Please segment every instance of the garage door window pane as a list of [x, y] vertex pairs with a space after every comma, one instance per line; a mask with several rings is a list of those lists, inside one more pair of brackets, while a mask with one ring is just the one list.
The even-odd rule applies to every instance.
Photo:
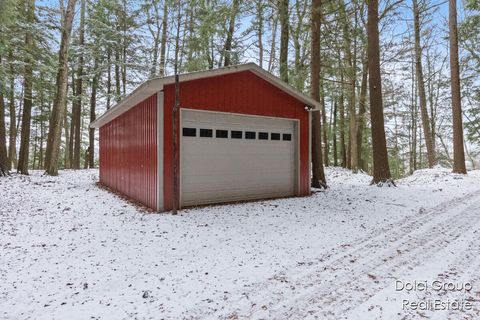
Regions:
[[242, 139], [242, 131], [236, 131], [232, 130], [231, 133], [231, 138], [234, 139]]
[[216, 130], [216, 138], [228, 138], [228, 130]]
[[259, 132], [259, 140], [268, 140], [268, 133], [266, 132]]
[[271, 140], [280, 140], [280, 133], [271, 133]]
[[286, 141], [291, 141], [291, 134], [283, 134], [283, 140]]
[[254, 132], [246, 131], [245, 134], [245, 138], [248, 139], [256, 139], [256, 132]]
[[195, 137], [196, 135], [196, 128], [188, 128], [184, 127], [183, 130], [183, 136]]
[[211, 129], [200, 129], [200, 137], [213, 137], [213, 130]]

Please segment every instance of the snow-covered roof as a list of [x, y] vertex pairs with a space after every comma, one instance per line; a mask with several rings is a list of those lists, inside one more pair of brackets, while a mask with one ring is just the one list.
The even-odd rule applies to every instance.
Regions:
[[[210, 70], [181, 74], [179, 76], [179, 81], [183, 82], [200, 79], [247, 71], [251, 72], [302, 102], [311, 107], [315, 108], [319, 108], [319, 103], [313, 99], [297, 90], [254, 63], [243, 64], [231, 66]], [[99, 128], [127, 111], [146, 98], [163, 89], [163, 85], [175, 84], [175, 76], [154, 78], [147, 81], [142, 84], [118, 103], [89, 125], [92, 128]]]

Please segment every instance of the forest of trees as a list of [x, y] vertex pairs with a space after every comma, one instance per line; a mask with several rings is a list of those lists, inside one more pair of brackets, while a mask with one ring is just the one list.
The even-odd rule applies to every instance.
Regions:
[[426, 0], [197, 0], [61, 0], [54, 2], [27, 0], [5, 0], [0, 2], [0, 175], [14, 170], [26, 175], [32, 169], [41, 169], [52, 175], [65, 168], [77, 169], [96, 167], [95, 131], [88, 124], [112, 106], [136, 86], [149, 78], [220, 67], [248, 62], [253, 62], [320, 102], [321, 110], [313, 113], [313, 186], [327, 186], [323, 166], [341, 166], [355, 171], [362, 170], [372, 174], [374, 183], [386, 182], [438, 164], [451, 167], [454, 172], [466, 173], [466, 166], [475, 169], [480, 154], [480, 2], [467, 0], [458, 8], [455, 0], [440, 1]]

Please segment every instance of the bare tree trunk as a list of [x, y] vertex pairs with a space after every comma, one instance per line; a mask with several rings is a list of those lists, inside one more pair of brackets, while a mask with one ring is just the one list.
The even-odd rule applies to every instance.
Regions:
[[337, 102], [334, 102], [333, 115], [333, 127], [332, 132], [333, 132], [332, 136], [333, 144], [333, 152], [334, 166], [338, 166], [338, 159], [337, 140]]
[[[320, 52], [321, 14], [321, 0], [312, 0], [311, 38], [311, 95], [313, 99], [320, 102], [320, 77], [321, 61]], [[312, 169], [313, 173], [312, 182], [312, 187], [320, 188], [321, 187], [326, 189], [327, 185], [324, 171], [322, 153], [321, 128], [321, 122], [320, 111], [322, 110], [317, 109], [312, 114]]]
[[379, 20], [378, 9], [378, 0], [368, 0], [368, 22], [367, 26], [368, 42], [368, 58], [370, 101], [372, 138], [373, 158], [373, 177], [372, 184], [377, 184], [391, 180], [391, 175], [389, 167], [388, 156], [385, 133], [383, 107], [381, 78], [379, 40], [379, 33], [378, 24]]
[[[96, 56], [94, 63], [94, 75], [92, 79], [91, 91], [90, 106], [90, 123], [96, 120], [96, 98], [98, 83], [99, 74], [98, 73], [98, 59]], [[89, 136], [88, 159], [88, 168], [94, 168], [94, 146], [95, 128], [89, 128]]]
[[49, 129], [47, 148], [49, 152], [46, 156], [46, 173], [49, 175], [58, 175], [58, 161], [61, 138], [62, 122], [64, 117], [68, 78], [68, 51], [70, 43], [72, 24], [76, 0], [69, 0], [67, 6], [66, 11], [62, 20], [62, 31], [59, 55], [59, 63], [57, 77], [57, 89], [51, 115]]
[[417, 101], [415, 93], [416, 91], [416, 78], [414, 66], [414, 58], [412, 57], [411, 73], [412, 75], [411, 98], [410, 116], [411, 126], [411, 130], [410, 137], [411, 135], [410, 148], [410, 175], [417, 169], [417, 123]]
[[224, 48], [224, 54], [225, 58], [224, 62], [224, 66], [229, 66], [231, 63], [231, 54], [233, 38], [234, 33], [235, 29], [235, 24], [236, 18], [239, 8], [240, 1], [238, 0], [233, 0], [232, 2], [232, 6], [230, 14], [229, 25], [227, 33], [227, 36]]
[[431, 169], [436, 163], [435, 157], [435, 153], [430, 127], [429, 118], [427, 110], [427, 104], [423, 74], [422, 61], [422, 51], [420, 37], [420, 12], [417, 0], [413, 0], [414, 21], [415, 39], [415, 56], [416, 64], [417, 86], [420, 102], [420, 107], [423, 130], [425, 138], [425, 142], [427, 150], [428, 160], [428, 165]]
[[[64, 165], [65, 169], [71, 168], [71, 159], [73, 152], [73, 144], [70, 143], [73, 142], [70, 138], [69, 130], [67, 112], [68, 114], [68, 107], [66, 102], [64, 108], [64, 113], [63, 126], [65, 137], [65, 144], [64, 161]], [[47, 155], [48, 153], [48, 147], [46, 153]], [[67, 86], [67, 91], [68, 89], [68, 84]], [[45, 166], [44, 164], [44, 168], [46, 168]]]
[[112, 83], [111, 74], [111, 49], [112, 48], [108, 47], [107, 52], [107, 87], [106, 106], [107, 110], [109, 110], [111, 106], [111, 81]]
[[450, 60], [451, 82], [452, 104], [453, 130], [453, 139], [454, 159], [453, 172], [466, 174], [464, 147], [463, 128], [460, 83], [459, 65], [458, 54], [458, 41], [457, 18], [456, 0], [449, 0], [449, 25], [450, 47]]
[[114, 52], [115, 60], [115, 91], [115, 101], [118, 103], [121, 99], [121, 87], [120, 62], [120, 56], [118, 48], [115, 48], [115, 54]]
[[278, 0], [278, 5], [280, 24], [281, 28], [280, 43], [280, 55], [279, 59], [280, 67], [280, 78], [284, 81], [288, 83], [288, 52], [289, 30], [289, 0]]
[[8, 154], [7, 169], [12, 169], [12, 164], [16, 169], [17, 165], [16, 149], [17, 135], [16, 117], [15, 102], [15, 81], [14, 64], [13, 51], [11, 48], [9, 51], [10, 81], [9, 98], [10, 127], [9, 130], [9, 145]]
[[84, 58], [83, 54], [84, 46], [85, 22], [85, 0], [81, 0], [80, 18], [79, 35], [79, 43], [80, 51], [78, 59], [78, 63], [77, 76], [75, 86], [75, 97], [73, 105], [73, 114], [72, 125], [74, 122], [74, 138], [73, 136], [74, 144], [73, 161], [72, 165], [73, 169], [80, 169], [81, 147], [81, 113], [82, 107], [83, 85], [83, 70]]
[[257, 13], [256, 11], [258, 21], [257, 22], [257, 35], [258, 39], [259, 57], [259, 65], [262, 69], [263, 67], [264, 53], [263, 43], [264, 23], [264, 4], [263, 0], [258, 0], [256, 1], [256, 5]]
[[[4, 93], [3, 95], [4, 89], [4, 85], [3, 80], [0, 80], [0, 137], [0, 176], [3, 176], [9, 174], [7, 151], [6, 142], [6, 137], [5, 116], [5, 108]], [[1, 62], [1, 55], [0, 57], [0, 64]]]
[[274, 62], [276, 58], [276, 37], [277, 33], [278, 21], [277, 17], [274, 15], [272, 18], [272, 40], [270, 50], [270, 54], [268, 66], [268, 72], [272, 73], [273, 71], [274, 66]]
[[[74, 156], [74, 147], [75, 127], [77, 123], [75, 119], [77, 116], [76, 112], [77, 110], [75, 106], [76, 103], [73, 100], [72, 104], [72, 108], [70, 124], [70, 131], [69, 135], [66, 134], [66, 138], [68, 136], [68, 139], [66, 139], [66, 147], [68, 148], [68, 152], [66, 152], [66, 160], [69, 159], [65, 163], [65, 168], [73, 168]], [[71, 74], [71, 85], [72, 96], [76, 98], [76, 89], [75, 82], [76, 84], [75, 76], [75, 72], [72, 67]], [[67, 114], [65, 114], [64, 120], [67, 121]], [[68, 91], [68, 83], [67, 85], [67, 93]], [[66, 103], [66, 105], [66, 111], [68, 108]], [[68, 142], [68, 147], [67, 145]], [[68, 162], [68, 167], [67, 165]]]
[[327, 133], [327, 121], [325, 103], [325, 94], [324, 90], [323, 79], [321, 75], [320, 76], [320, 96], [322, 123], [322, 133], [324, 146], [323, 155], [323, 161], [325, 166], [329, 166], [329, 147]]
[[160, 69], [158, 73], [161, 77], [165, 76], [165, 55], [167, 48], [167, 28], [168, 10], [167, 1], [164, 1], [163, 6], [162, 30], [162, 39], [160, 45]]
[[[356, 158], [356, 113], [355, 108], [356, 74], [354, 59], [355, 59], [353, 52], [356, 49], [352, 47], [351, 34], [352, 32], [349, 23], [349, 19], [346, 14], [346, 6], [344, 0], [340, 4], [340, 18], [342, 22], [344, 41], [344, 50], [347, 64], [346, 73], [348, 81], [348, 92], [349, 128], [348, 153], [346, 159], [346, 167], [352, 169], [355, 173], [358, 168], [358, 162]], [[351, 163], [353, 158], [355, 164]]]
[[[158, 5], [159, 1], [151, 1], [151, 5], [155, 13], [154, 17], [151, 16], [148, 8], [146, 9], [146, 13], [148, 21], [147, 26], [151, 35], [153, 39], [153, 45], [152, 64], [150, 70], [150, 78], [154, 78], [157, 74], [157, 69], [159, 53], [160, 42], [161, 40], [160, 36], [161, 28], [161, 24], [159, 23], [160, 19]], [[155, 24], [155, 30], [152, 28], [151, 23], [152, 19]]]
[[182, 9], [181, 11], [182, 6], [181, 1], [177, 1], [177, 10], [178, 10], [177, 14], [177, 18], [176, 33], [175, 37], [174, 64], [174, 73], [178, 75], [179, 69], [179, 55], [180, 35], [181, 19], [182, 15], [181, 14]]
[[367, 92], [368, 70], [368, 60], [366, 56], [366, 49], [362, 60], [363, 62], [362, 78], [361, 83], [359, 102], [359, 113], [357, 117], [357, 128], [356, 133], [357, 133], [356, 137], [357, 141], [357, 152], [358, 166], [366, 172], [366, 168], [364, 165], [364, 160], [362, 155], [363, 147], [363, 132], [365, 128], [365, 122], [366, 104]]
[[121, 67], [122, 83], [122, 93], [124, 97], [126, 94], [127, 72], [127, 50], [128, 46], [127, 39], [127, 5], [126, 0], [123, 0], [122, 3], [123, 7], [122, 18], [122, 28], [123, 32], [122, 45], [122, 63]]
[[[345, 137], [345, 108], [343, 90], [342, 90], [339, 101], [339, 119], [340, 141], [341, 164], [342, 168], [346, 168], [347, 166], [347, 155]], [[342, 85], [343, 87], [343, 76], [341, 77]]]
[[[24, 105], [22, 117], [21, 140], [20, 144], [19, 159], [17, 168], [17, 172], [24, 174], [28, 174], [29, 157], [30, 137], [31, 112], [32, 106], [33, 75], [33, 63], [32, 52], [34, 44], [33, 37], [30, 30], [26, 30], [25, 45], [27, 49], [27, 57], [25, 63], [24, 86]], [[35, 19], [34, 13], [35, 9], [35, 0], [28, 0], [26, 3], [26, 14], [28, 23], [33, 24]]]

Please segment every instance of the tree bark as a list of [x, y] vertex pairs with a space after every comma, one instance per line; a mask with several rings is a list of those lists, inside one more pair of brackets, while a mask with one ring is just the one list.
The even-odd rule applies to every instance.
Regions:
[[280, 55], [279, 59], [280, 67], [280, 76], [281, 80], [288, 83], [288, 52], [289, 30], [289, 12], [288, 14], [289, 0], [279, 0], [278, 5], [280, 24], [281, 29], [280, 40]]
[[465, 156], [464, 149], [463, 125], [462, 116], [460, 81], [458, 50], [457, 10], [456, 5], [456, 0], [449, 0], [449, 26], [450, 48], [450, 61], [451, 83], [452, 105], [453, 131], [453, 155], [454, 159], [453, 172], [458, 173], [466, 174]]
[[344, 0], [340, 4], [340, 18], [342, 22], [344, 41], [344, 50], [347, 64], [346, 73], [348, 81], [348, 87], [347, 91], [348, 95], [349, 129], [348, 152], [346, 159], [346, 167], [351, 169], [355, 172], [357, 172], [358, 168], [356, 140], [356, 112], [355, 108], [356, 78], [356, 74], [353, 50], [351, 36], [352, 31], [349, 24], [349, 19], [346, 14], [346, 6]]
[[236, 18], [239, 8], [240, 0], [233, 0], [232, 2], [232, 6], [229, 21], [229, 25], [227, 33], [227, 36], [224, 48], [224, 54], [225, 58], [224, 62], [224, 66], [229, 66], [231, 63], [231, 54], [233, 38], [235, 27]]
[[422, 52], [420, 36], [420, 12], [418, 4], [418, 0], [413, 0], [414, 21], [415, 41], [415, 60], [416, 64], [417, 86], [418, 93], [420, 101], [420, 107], [423, 130], [425, 138], [425, 142], [427, 150], [428, 162], [429, 169], [431, 168], [436, 164], [434, 145], [432, 140], [432, 136], [430, 128], [430, 122], [427, 109], [427, 103], [423, 73], [422, 62]]
[[334, 102], [333, 113], [333, 126], [332, 130], [333, 150], [333, 159], [334, 163], [333, 164], [334, 166], [338, 166], [338, 159], [337, 140], [337, 102]]
[[[94, 63], [94, 75], [92, 79], [91, 91], [90, 106], [90, 123], [96, 120], [96, 98], [98, 83], [99, 74], [98, 73], [98, 57], [96, 57]], [[89, 128], [89, 136], [88, 159], [88, 168], [94, 168], [94, 146], [95, 128]]]
[[[312, 0], [311, 38], [311, 95], [314, 100], [320, 102], [320, 71], [321, 67], [320, 46], [321, 20], [321, 0]], [[327, 186], [326, 180], [324, 172], [322, 153], [321, 128], [321, 123], [320, 110], [316, 109], [312, 114], [312, 169], [313, 173], [312, 182], [312, 187], [319, 188], [326, 188]]]
[[67, 90], [68, 74], [68, 51], [70, 43], [72, 24], [76, 0], [69, 0], [63, 17], [61, 40], [59, 54], [59, 61], [56, 85], [57, 89], [51, 114], [50, 121], [47, 148], [49, 152], [46, 156], [46, 173], [53, 176], [58, 175], [58, 161], [61, 138], [62, 123], [64, 116]]
[[[22, 174], [28, 174], [29, 157], [30, 137], [31, 114], [32, 104], [33, 78], [33, 57], [32, 59], [34, 45], [33, 36], [31, 30], [27, 30], [25, 38], [25, 46], [27, 50], [27, 55], [25, 63], [24, 84], [24, 104], [22, 118], [21, 138], [19, 156], [17, 171]], [[33, 24], [35, 19], [35, 0], [28, 0], [26, 3], [26, 14], [28, 24]]]
[[[341, 166], [344, 168], [348, 167], [347, 166], [347, 154], [345, 134], [345, 107], [343, 89], [342, 91], [339, 100], [339, 124], [338, 124], [340, 132], [340, 144]], [[342, 85], [343, 87], [343, 76], [341, 77]]]
[[[5, 106], [4, 93], [3, 95], [4, 89], [4, 85], [3, 80], [0, 80], [0, 137], [0, 176], [3, 176], [9, 174], [7, 151], [6, 142], [6, 136], [5, 115]], [[2, 61], [0, 56], [0, 63]]]
[[322, 76], [322, 74], [320, 74], [320, 98], [321, 104], [322, 130], [323, 142], [324, 146], [323, 153], [323, 161], [325, 166], [329, 166], [329, 147], [327, 133], [327, 121], [325, 103], [325, 94]]
[[380, 62], [379, 35], [378, 22], [379, 22], [378, 7], [378, 0], [368, 0], [368, 22], [367, 26], [368, 42], [368, 59], [370, 100], [371, 120], [372, 141], [373, 155], [373, 177], [372, 184], [379, 184], [391, 180], [391, 175], [389, 167], [388, 156], [385, 133], [382, 94]]
[[162, 32], [160, 48], [160, 59], [159, 70], [159, 74], [161, 77], [165, 76], [166, 54], [167, 31], [167, 27], [168, 11], [167, 1], [164, 1], [163, 13], [162, 24]]
[[357, 126], [356, 134], [357, 144], [357, 155], [358, 165], [362, 170], [366, 171], [366, 167], [364, 164], [364, 160], [362, 155], [363, 149], [363, 132], [365, 128], [365, 122], [366, 104], [367, 92], [368, 70], [368, 60], [366, 56], [366, 48], [363, 59], [363, 65], [361, 85], [360, 91], [359, 104], [359, 112], [357, 118]]
[[74, 144], [73, 161], [72, 165], [73, 169], [80, 169], [81, 149], [81, 113], [82, 107], [83, 85], [83, 70], [84, 58], [83, 54], [84, 46], [85, 22], [85, 4], [86, 0], [81, 0], [80, 18], [79, 35], [79, 45], [80, 51], [78, 59], [78, 65], [76, 81], [75, 86], [75, 97], [73, 105], [73, 114], [72, 125], [74, 122]]
[[259, 65], [262, 69], [263, 67], [264, 51], [263, 44], [264, 22], [264, 4], [263, 0], [258, 0], [256, 1], [257, 17], [257, 35], [258, 39], [259, 57]]
[[14, 64], [13, 51], [11, 48], [9, 51], [10, 81], [9, 98], [10, 127], [9, 130], [9, 143], [8, 156], [7, 169], [12, 169], [12, 164], [16, 169], [17, 165], [16, 149], [17, 135], [16, 117], [15, 102], [15, 79]]

